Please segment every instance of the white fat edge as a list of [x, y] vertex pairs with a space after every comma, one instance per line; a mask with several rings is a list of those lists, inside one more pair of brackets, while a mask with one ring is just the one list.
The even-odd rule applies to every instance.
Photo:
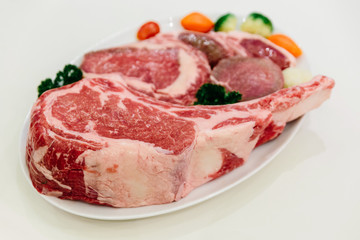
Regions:
[[[127, 90], [128, 85], [134, 80], [138, 79], [136, 78], [128, 77], [124, 76], [120, 73], [108, 73], [102, 74], [88, 73], [84, 73], [84, 79], [89, 79], [89, 80], [98, 78], [102, 79], [111, 80], [113, 84], [117, 85], [119, 87], [123, 88], [124, 91], [120, 93], [122, 96], [126, 96], [132, 95]], [[99, 93], [100, 98], [99, 98], [102, 105], [103, 107], [105, 103], [109, 98], [109, 96], [115, 94], [112, 92], [106, 93], [102, 91], [100, 86], [94, 85], [96, 86], [89, 86], [90, 89]], [[128, 81], [124, 80], [124, 78], [128, 79], [128, 78], [132, 80]], [[74, 93], [79, 93], [80, 91], [78, 90]], [[85, 82], [81, 87], [84, 85], [88, 85]]]
[[180, 73], [176, 80], [170, 85], [167, 87], [163, 89], [159, 89], [158, 92], [174, 96], [186, 94], [188, 88], [192, 85], [194, 81], [198, 76], [197, 61], [196, 63], [195, 59], [182, 49], [179, 49], [179, 61], [180, 67], [179, 71]]
[[[328, 87], [331, 81], [325, 84], [321, 84], [314, 89], [312, 89], [313, 83], [321, 81], [324, 76], [318, 75], [313, 77], [311, 81], [295, 86], [283, 90], [281, 91], [286, 91], [285, 93], [280, 95], [275, 92], [272, 94], [262, 97], [261, 99], [265, 99], [269, 98], [270, 100], [269, 104], [270, 104], [266, 110], [271, 112], [273, 115], [272, 117], [273, 123], [280, 126], [287, 122], [291, 121], [301, 116], [311, 110], [317, 107], [324, 101], [330, 97], [331, 91]], [[278, 106], [286, 103], [292, 106], [282, 111], [277, 110]], [[301, 98], [292, 96], [292, 95], [303, 91], [305, 87], [305, 91]], [[252, 104], [256, 104], [260, 99], [254, 99], [246, 102]], [[259, 110], [261, 110], [262, 106], [258, 106]], [[309, 85], [311, 90], [307, 89]]]
[[320, 106], [323, 102], [329, 98], [330, 98], [331, 93], [331, 89], [324, 89], [322, 90], [317, 92], [307, 97], [302, 101], [298, 104], [292, 113], [287, 120], [287, 121], [291, 121]]
[[[180, 74], [174, 82], [166, 88], [157, 90], [158, 94], [154, 94], [159, 97], [164, 94], [167, 95], [174, 96], [186, 94], [187, 90], [198, 76], [197, 62], [191, 54], [185, 50], [189, 47], [182, 42], [177, 39], [178, 32], [175, 32], [170, 35], [164, 35], [167, 36], [171, 36], [175, 39], [168, 39], [165, 37], [162, 39], [165, 41], [160, 44], [153, 43], [148, 41], [137, 42], [133, 44], [127, 45], [130, 47], [140, 48], [155, 49], [165, 49], [169, 47], [172, 48], [178, 48], [179, 52], [178, 53], [180, 69], [179, 70]], [[131, 85], [137, 88], [138, 87], [142, 90], [150, 91], [153, 90], [153, 85], [146, 86], [146, 84], [141, 84], [139, 81], [134, 84], [130, 82], [126, 84]], [[158, 39], [154, 39], [155, 42]], [[207, 61], [203, 62], [207, 64]]]
[[[98, 193], [98, 200], [102, 203], [106, 203], [113, 206], [124, 207], [131, 206], [131, 204], [138, 204], [142, 205], [151, 204], [154, 202], [146, 202], [148, 198], [153, 201], [158, 198], [160, 202], [172, 202], [175, 198], [175, 193], [173, 193], [173, 179], [172, 172], [175, 171], [180, 161], [184, 158], [184, 154], [176, 155], [168, 155], [166, 151], [150, 144], [135, 140], [123, 139], [113, 141], [108, 141], [108, 146], [96, 151], [88, 150], [78, 157], [83, 161], [87, 169], [84, 172], [84, 180], [87, 193], [91, 189]], [[112, 168], [117, 165], [115, 174], [106, 170]]]
[[43, 157], [44, 157], [48, 150], [48, 146], [42, 146], [44, 147], [40, 147], [34, 151], [33, 150], [32, 157], [33, 161], [33, 166], [41, 173], [42, 173], [45, 178], [56, 183], [57, 184], [62, 188], [64, 188], [70, 190], [71, 190], [71, 187], [61, 183], [61, 182], [55, 179], [54, 178], [52, 175], [52, 171], [49, 170], [45, 167], [42, 164]]
[[127, 85], [139, 91], [143, 91], [149, 93], [154, 93], [155, 89], [155, 87], [153, 83], [148, 83], [141, 80], [141, 78], [131, 77], [127, 77]]
[[[318, 107], [326, 100], [330, 97], [331, 93], [331, 89], [325, 88], [326, 89], [320, 88], [310, 92], [306, 92], [306, 94], [300, 99], [297, 98], [293, 100], [297, 102], [291, 107], [283, 111], [274, 111], [273, 116], [274, 122], [285, 123], [293, 120]], [[276, 101], [282, 101], [282, 99], [281, 98]], [[290, 100], [284, 97], [286, 101]]]
[[[242, 111], [234, 109], [228, 109], [228, 111], [214, 110], [216, 114], [208, 113], [211, 117], [207, 119], [201, 117], [195, 118], [191, 117], [187, 118], [188, 117], [181, 117], [188, 120], [196, 122], [197, 125], [200, 131], [211, 129], [218, 124], [229, 119], [234, 118], [247, 118], [254, 114], [254, 111], [256, 111], [256, 114], [264, 114], [263, 110], [252, 110], [252, 112], [246, 111]], [[209, 109], [207, 110], [211, 111], [213, 110]]]
[[245, 48], [242, 47], [239, 43], [244, 37], [241, 33], [243, 32], [235, 31], [231, 31], [229, 32], [228, 32], [224, 40], [225, 43], [228, 47], [230, 49], [236, 53], [235, 55], [239, 55], [245, 57], [249, 56]]
[[[90, 131], [94, 129], [95, 123], [94, 123], [90, 121], [89, 122], [85, 128], [91, 132], [79, 133], [80, 132], [70, 130], [65, 127], [62, 122], [56, 118], [51, 116], [52, 117], [46, 116], [46, 120], [50, 125], [55, 127], [55, 128], [60, 130], [68, 134], [74, 135], [74, 136], [83, 138], [84, 139], [100, 143], [101, 144], [105, 144], [106, 141], [102, 138]], [[84, 142], [85, 141], [74, 138], [66, 138], [61, 136], [54, 132], [49, 129], [46, 129], [48, 136], [52, 138], [58, 138], [66, 140], [80, 143], [84, 143]], [[92, 144], [88, 143], [85, 144], [87, 144], [92, 146]]]
[[105, 143], [103, 147], [99, 150], [87, 150], [77, 158], [75, 162], [78, 164], [82, 163], [84, 159], [82, 158], [85, 156], [89, 153], [96, 151], [101, 151], [101, 149], [106, 148], [110, 146], [114, 146], [119, 145], [119, 146], [128, 145], [140, 145], [143, 147], [154, 149], [154, 151], [158, 153], [159, 154], [169, 155], [173, 155], [175, 153], [171, 150], [165, 149], [157, 146], [153, 143], [144, 142], [144, 141], [128, 139], [124, 139], [106, 138], [104, 136]]
[[215, 32], [211, 31], [207, 34], [210, 36], [220, 44], [227, 52], [233, 51], [235, 50], [231, 48], [228, 43], [227, 40], [228, 33], [224, 32]]
[[[204, 144], [208, 144], [210, 143], [211, 147], [216, 148], [223, 148], [235, 154], [237, 157], [247, 159], [250, 153], [255, 146], [258, 139], [256, 138], [250, 141], [251, 136], [253, 135], [255, 123], [254, 121], [250, 121], [234, 125], [228, 125], [218, 129], [202, 131], [201, 133], [204, 137], [205, 141]], [[236, 141], [233, 140], [236, 139]]]
[[96, 86], [92, 86], [91, 89], [93, 91], [95, 91], [99, 93], [99, 99], [102, 107], [103, 106], [104, 106], [106, 101], [108, 101], [109, 100], [108, 95], [109, 94], [104, 93], [99, 86], [95, 85]]
[[43, 194], [48, 196], [57, 197], [61, 197], [63, 194], [63, 192], [55, 190], [51, 191], [48, 190], [50, 189], [44, 188], [43, 187], [42, 192]]
[[165, 149], [164, 149], [160, 147], [154, 147], [155, 150], [160, 153], [168, 155], [173, 154], [173, 151], [172, 151]]
[[[260, 40], [276, 49], [282, 53], [290, 62], [290, 67], [292, 67], [296, 65], [297, 61], [295, 57], [289, 52], [285, 49], [275, 44], [269, 40], [259, 35], [240, 31], [232, 31], [228, 33], [230, 37], [233, 37], [237, 39], [238, 41], [239, 42], [244, 39], [256, 39]], [[246, 50], [240, 48], [243, 48], [239, 45], [236, 45], [236, 47], [234, 50], [238, 50], [236, 48], [239, 48], [239, 52], [242, 53], [246, 53]]]
[[223, 157], [220, 149], [225, 149], [236, 155], [237, 157], [242, 158], [246, 161], [254, 148], [258, 139], [249, 140], [253, 133], [254, 122], [247, 122], [236, 125], [231, 125], [221, 128], [213, 130], [207, 130], [200, 132], [192, 155], [188, 172], [186, 184], [184, 192], [184, 196], [188, 194], [193, 189], [211, 180], [209, 176], [219, 171], [223, 163]]
[[[142, 82], [141, 78], [125, 76], [123, 74], [119, 73], [96, 74], [92, 73], [86, 73], [86, 77], [89, 78], [101, 78], [113, 80], [113, 82], [115, 82], [120, 86], [123, 88], [126, 87], [134, 88], [134, 89], [146, 92], [153, 93], [154, 93], [155, 89], [155, 88], [154, 84], [150, 83]], [[103, 95], [107, 95], [102, 92], [99, 94]], [[107, 97], [102, 100], [106, 100], [109, 98]]]

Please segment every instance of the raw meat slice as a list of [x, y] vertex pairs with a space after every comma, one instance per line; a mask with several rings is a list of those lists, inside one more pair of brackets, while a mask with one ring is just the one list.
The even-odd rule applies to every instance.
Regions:
[[166, 101], [183, 105], [191, 105], [195, 100], [195, 94], [199, 87], [208, 80], [210, 68], [205, 55], [201, 52], [172, 37], [162, 34], [161, 37], [154, 38], [120, 47], [91, 52], [86, 54], [80, 67], [84, 72], [101, 74], [106, 73], [117, 73], [132, 78], [126, 78], [129, 86], [146, 94], [155, 98]]
[[184, 32], [176, 33], [179, 39], [188, 44], [198, 49], [206, 54], [213, 68], [221, 59], [233, 56], [254, 57], [268, 58], [278, 65], [282, 69], [296, 65], [296, 58], [284, 49], [276, 45], [260, 35], [237, 31], [233, 31], [228, 33], [222, 32], [196, 33], [186, 31]]
[[227, 49], [225, 45], [223, 45], [219, 42], [213, 37], [209, 34], [197, 32], [196, 32], [185, 31], [178, 34], [178, 39], [184, 42], [184, 43], [188, 44], [205, 53], [209, 62], [210, 66], [212, 67], [216, 66], [219, 61], [224, 58], [231, 56], [229, 49]]
[[210, 70], [209, 63], [213, 68], [221, 59], [237, 55], [245, 57], [265, 57], [270, 59], [277, 64], [283, 69], [289, 66], [294, 66], [296, 61], [290, 53], [258, 35], [241, 32], [236, 32], [224, 33], [220, 32], [196, 33], [188, 31], [160, 34], [145, 41], [138, 42], [124, 46], [92, 52], [86, 54], [80, 67], [84, 72], [101, 74], [106, 73], [117, 73], [126, 76], [128, 86], [133, 88], [155, 98], [165, 101], [185, 105], [190, 105], [196, 101], [195, 95], [200, 86], [209, 80]]
[[242, 95], [242, 101], [245, 101], [265, 96], [283, 88], [284, 82], [284, 78], [280, 67], [270, 60], [266, 58], [257, 58], [234, 56], [226, 59], [222, 59], [214, 69], [211, 74], [212, 82], [223, 86], [229, 91], [239, 91]]
[[223, 37], [230, 48], [232, 48], [238, 55], [250, 57], [264, 57], [268, 58], [278, 65], [282, 70], [286, 68], [291, 67], [296, 65], [296, 61], [295, 57], [286, 50], [276, 45], [275, 44], [259, 35], [243, 32], [233, 31], [225, 35], [223, 33]]
[[304, 85], [282, 90], [262, 98], [246, 102], [221, 106], [181, 106], [157, 100], [129, 88], [123, 77], [112, 75], [89, 75], [79, 82], [46, 92], [37, 101], [32, 110], [27, 146], [27, 163], [32, 181], [36, 189], [41, 193], [67, 199], [78, 200], [117, 207], [134, 207], [146, 205], [167, 203], [178, 200], [188, 194], [195, 188], [234, 169], [243, 164], [256, 144], [262, 143], [271, 139], [282, 130], [277, 128], [318, 106], [328, 98], [334, 84], [333, 80], [323, 76], [318, 76], [311, 82]]

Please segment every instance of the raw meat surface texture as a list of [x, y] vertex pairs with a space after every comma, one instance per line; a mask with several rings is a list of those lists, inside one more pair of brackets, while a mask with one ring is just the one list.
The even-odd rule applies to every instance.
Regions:
[[260, 35], [237, 31], [232, 31], [228, 33], [222, 32], [197, 33], [193, 32], [185, 31], [178, 33], [174, 33], [172, 34], [177, 35], [180, 40], [188, 44], [205, 53], [212, 67], [213, 67], [222, 59], [233, 56], [252, 57], [267, 58], [271, 60], [281, 68], [282, 70], [288, 67], [296, 66], [296, 58], [286, 50], [276, 45]]
[[57, 197], [116, 207], [135, 207], [147, 205], [169, 203], [180, 199], [202, 184], [219, 177], [242, 165], [248, 158], [250, 153], [255, 147], [276, 137], [280, 134], [286, 123], [317, 107], [330, 96], [334, 81], [326, 76], [317, 76], [311, 82], [279, 91], [261, 98], [235, 104], [219, 106], [182, 106], [158, 100], [135, 90], [126, 84], [131, 80], [118, 74], [88, 74], [84, 79], [76, 83], [45, 92], [36, 102], [32, 109], [28, 136], [26, 157], [31, 179], [35, 187], [40, 193]]
[[284, 82], [283, 74], [279, 66], [267, 58], [259, 58], [235, 56], [221, 60], [213, 70], [211, 74], [212, 83], [224, 86], [229, 91], [239, 91], [242, 95], [242, 101], [247, 101], [253, 99], [262, 97], [272, 93], [283, 88]]
[[195, 96], [196, 92], [201, 85], [208, 81], [210, 71], [210, 67], [205, 54], [175, 38], [170, 34], [163, 34], [157, 37], [119, 47], [95, 51], [85, 54], [80, 68], [87, 73], [94, 73], [98, 74], [115, 73], [126, 76], [127, 84], [131, 87], [148, 95], [164, 101], [185, 105], [189, 105], [196, 101]]
[[221, 59], [237, 56], [245, 57], [268, 58], [282, 69], [296, 65], [296, 59], [288, 52], [262, 37], [255, 34], [234, 31], [229, 33], [219, 32], [199, 33], [188, 31], [181, 31], [179, 32], [163, 33], [146, 40], [118, 47], [90, 52], [85, 55], [80, 67], [84, 72], [89, 73], [103, 74], [114, 73], [124, 76], [128, 86], [134, 89], [142, 92], [150, 96], [164, 101], [184, 105], [192, 105], [196, 100], [196, 93], [202, 84], [210, 81], [210, 76], [211, 68], [216, 67]]

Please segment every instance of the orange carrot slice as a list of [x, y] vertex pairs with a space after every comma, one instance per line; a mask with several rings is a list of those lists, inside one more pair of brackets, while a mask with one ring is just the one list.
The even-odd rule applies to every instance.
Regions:
[[187, 30], [202, 32], [207, 33], [205, 32], [209, 32], [214, 26], [214, 23], [206, 16], [198, 12], [193, 12], [185, 16], [181, 21], [181, 25]]
[[302, 51], [296, 43], [289, 37], [283, 34], [274, 34], [270, 36], [269, 35], [268, 40], [269, 40], [275, 44], [285, 49], [290, 52], [290, 53], [296, 57], [300, 57], [298, 56], [302, 55]]

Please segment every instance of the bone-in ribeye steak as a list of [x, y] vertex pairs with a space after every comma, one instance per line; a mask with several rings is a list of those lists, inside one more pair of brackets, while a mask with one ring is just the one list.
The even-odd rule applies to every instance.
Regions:
[[315, 77], [311, 82], [298, 86], [281, 90], [259, 99], [230, 105], [218, 106], [182, 106], [164, 102], [147, 96], [127, 86], [123, 76], [113, 75], [89, 75], [79, 82], [46, 92], [38, 99], [32, 110], [27, 146], [27, 163], [32, 181], [36, 189], [41, 193], [67, 199], [80, 200], [91, 203], [122, 207], [133, 207], [146, 205], [167, 203], [178, 200], [185, 196], [195, 188], [230, 171], [244, 163], [255, 146], [278, 136], [287, 122], [296, 118], [319, 105], [329, 97], [334, 81], [324, 76]]
[[[179, 33], [161, 34], [148, 40], [124, 46], [92, 52], [85, 55], [81, 67], [85, 73], [85, 78], [76, 83], [48, 91], [41, 95], [32, 108], [26, 153], [27, 164], [33, 184], [40, 193], [65, 199], [80, 200], [90, 203], [120, 207], [135, 207], [177, 201], [199, 186], [223, 175], [242, 165], [255, 147], [277, 137], [283, 130], [286, 124], [318, 106], [329, 97], [335, 81], [324, 76], [317, 76], [310, 82], [290, 88], [279, 90], [263, 97], [230, 105], [216, 106], [188, 106], [196, 100], [195, 94], [201, 85], [209, 81], [212, 66], [212, 80], [235, 89], [237, 79], [246, 80], [231, 75], [243, 75], [243, 71], [256, 71], [259, 61], [252, 60], [242, 69], [231, 69], [232, 64], [224, 64], [235, 60], [238, 65], [238, 57], [268, 58], [266, 66], [275, 65], [277, 74], [282, 69], [295, 64], [295, 59], [287, 51], [276, 46], [264, 38], [244, 33], [214, 33], [203, 34], [188, 32]], [[273, 72], [273, 68], [264, 67], [261, 76]]]

